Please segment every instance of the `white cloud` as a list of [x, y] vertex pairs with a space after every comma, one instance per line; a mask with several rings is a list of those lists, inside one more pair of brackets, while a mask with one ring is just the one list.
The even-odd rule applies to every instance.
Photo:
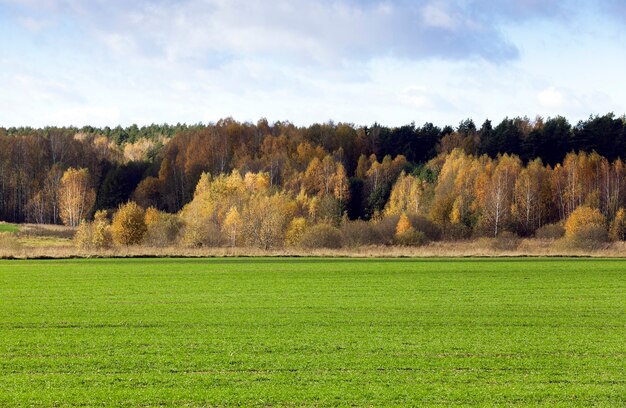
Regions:
[[[105, 1], [49, 0], [39, 8], [37, 1], [0, 0], [0, 5], [10, 10], [3, 16], [0, 12], [0, 46], [4, 46], [0, 74], [0, 126], [62, 124], [116, 125], [133, 123], [213, 121], [225, 116], [254, 121], [263, 116], [270, 120], [290, 120], [299, 125], [331, 119], [362, 124], [381, 123], [392, 125], [430, 121], [443, 126], [472, 116], [478, 124], [487, 117], [497, 121], [506, 116], [563, 114], [577, 119], [611, 110], [619, 112], [626, 86], [613, 79], [621, 76], [623, 42], [601, 33], [584, 43], [581, 31], [569, 31], [557, 21], [564, 10], [556, 0], [483, 0], [319, 0], [211, 0]], [[560, 34], [558, 45], [545, 26]], [[585, 20], [573, 19], [572, 26], [582, 26]], [[37, 24], [41, 21], [53, 21], [51, 25]]]
[[433, 101], [433, 95], [429, 92], [427, 88], [422, 86], [410, 86], [405, 89], [399, 94], [399, 98], [403, 103], [407, 104], [412, 107], [418, 109], [426, 109], [430, 110], [436, 107]]
[[[437, 57], [456, 59], [479, 57], [497, 61], [505, 60], [516, 56], [515, 47], [502, 36], [497, 24], [498, 6], [492, 5], [485, 9], [479, 2], [468, 8], [465, 0], [434, 1], [430, 0], [389, 0], [385, 1], [323, 0], [314, 2], [303, 0], [225, 0], [135, 1], [82, 2], [77, 0], [48, 0], [45, 6], [49, 14], [71, 19], [84, 30], [91, 33], [114, 52], [158, 58], [211, 60], [212, 54], [217, 53], [224, 57], [236, 58], [240, 56], [261, 55], [309, 64], [313, 63], [326, 65], [348, 60], [368, 60], [376, 57], [392, 55], [403, 58], [418, 59]], [[12, 1], [8, 4], [20, 4], [17, 14], [25, 8], [40, 10], [31, 1], [21, 2]], [[485, 14], [474, 9], [484, 9]]]
[[542, 107], [553, 109], [562, 109], [566, 108], [568, 104], [570, 104], [575, 101], [570, 100], [565, 96], [563, 92], [559, 90], [554, 87], [550, 87], [541, 91], [537, 96], [537, 99]]

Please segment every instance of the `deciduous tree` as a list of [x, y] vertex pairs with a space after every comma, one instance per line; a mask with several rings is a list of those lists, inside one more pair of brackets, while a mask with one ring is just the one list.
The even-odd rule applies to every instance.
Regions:
[[93, 206], [95, 201], [95, 190], [91, 187], [91, 183], [88, 170], [86, 169], [79, 169], [69, 168], [63, 175], [60, 182], [58, 200], [59, 202], [60, 216], [64, 223], [69, 226], [75, 227], [79, 225], [81, 221], [87, 217]]
[[147, 229], [145, 221], [145, 213], [143, 209], [134, 202], [131, 201], [119, 207], [118, 211], [114, 214], [111, 227], [111, 230], [114, 242], [119, 245], [136, 245], [141, 243], [143, 239]]

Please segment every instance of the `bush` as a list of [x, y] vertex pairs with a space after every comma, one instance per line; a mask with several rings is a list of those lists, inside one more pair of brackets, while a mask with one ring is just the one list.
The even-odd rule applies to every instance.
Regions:
[[601, 243], [606, 243], [608, 240], [608, 232], [605, 227], [600, 225], [591, 224], [583, 227], [576, 233], [575, 239], [582, 241], [591, 241]]
[[395, 240], [396, 230], [400, 217], [399, 215], [392, 215], [383, 218], [380, 220], [373, 223], [373, 227], [378, 237], [380, 244], [387, 245], [393, 245]]
[[403, 246], [421, 246], [427, 244], [428, 240], [426, 236], [422, 231], [418, 231], [411, 227], [404, 232], [400, 234], [396, 234], [395, 239], [395, 244]]
[[408, 217], [414, 229], [417, 231], [423, 232], [428, 240], [436, 241], [442, 239], [442, 233], [441, 228], [425, 217], [415, 214], [408, 214]]
[[541, 239], [557, 239], [562, 238], [565, 234], [565, 229], [562, 224], [554, 223], [552, 224], [547, 224], [539, 228], [535, 233], [535, 237]]
[[382, 243], [381, 239], [372, 222], [369, 222], [361, 220], [356, 220], [354, 221], [348, 221], [341, 226], [342, 244], [347, 247], [355, 247], [367, 245], [378, 245]]
[[172, 245], [176, 243], [182, 227], [182, 222], [178, 215], [147, 209], [145, 218], [147, 227], [143, 242], [148, 245], [158, 247], [163, 247]]
[[608, 233], [607, 229], [603, 226], [592, 224], [583, 226], [579, 229], [575, 235], [570, 237], [565, 237], [570, 240], [583, 243], [589, 241], [600, 243], [606, 243], [608, 240]]
[[566, 237], [557, 242], [557, 246], [568, 249], [595, 250], [603, 248], [608, 241], [608, 232], [604, 226], [591, 224], [586, 226], [581, 227], [574, 236]]
[[144, 209], [132, 201], [119, 207], [113, 218], [111, 229], [113, 240], [116, 244], [123, 245], [135, 245], [141, 243], [145, 234], [147, 229], [144, 218], [145, 214]]
[[574, 210], [568, 218], [565, 224], [565, 237], [569, 239], [587, 239], [584, 235], [589, 235], [591, 230], [590, 227], [595, 227], [595, 230], [606, 229], [606, 219], [598, 209], [585, 206], [581, 206]]
[[79, 225], [76, 230], [74, 237], [74, 242], [76, 247], [83, 249], [87, 249], [91, 248], [92, 244], [92, 228], [91, 224], [83, 220]]
[[182, 241], [185, 246], [194, 247], [216, 247], [223, 246], [225, 242], [221, 229], [212, 221], [205, 219], [201, 219], [199, 220], [192, 220], [185, 223], [182, 229]]
[[90, 223], [83, 220], [78, 227], [74, 236], [74, 242], [77, 247], [83, 249], [99, 249], [111, 247], [112, 241], [111, 230], [106, 211], [97, 211], [94, 217], [94, 222]]
[[94, 217], [94, 221], [91, 225], [92, 230], [91, 233], [91, 242], [93, 248], [109, 248], [112, 244], [112, 240], [110, 224], [107, 217], [107, 212], [102, 210], [95, 213]]
[[304, 233], [300, 241], [300, 245], [305, 248], [330, 248], [335, 249], [341, 247], [341, 235], [339, 229], [327, 224], [319, 224], [311, 227]]

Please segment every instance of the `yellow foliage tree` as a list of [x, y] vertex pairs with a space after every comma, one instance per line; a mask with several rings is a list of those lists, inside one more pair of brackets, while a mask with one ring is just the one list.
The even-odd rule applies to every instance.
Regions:
[[90, 179], [88, 169], [81, 169], [69, 168], [62, 176], [59, 188], [58, 201], [61, 218], [64, 224], [73, 227], [78, 226], [82, 220], [86, 218], [88, 214], [95, 202], [95, 190], [90, 187]]
[[565, 236], [568, 238], [573, 238], [586, 229], [592, 227], [606, 228], [606, 219], [599, 209], [585, 206], [578, 206], [571, 214], [568, 218], [565, 224]]
[[340, 163], [337, 164], [335, 173], [331, 179], [331, 184], [333, 189], [333, 193], [335, 197], [339, 202], [341, 207], [349, 200], [350, 196], [349, 183], [348, 179], [347, 174], [343, 165]]
[[269, 188], [270, 184], [269, 175], [265, 173], [253, 173], [247, 172], [244, 177], [244, 183], [246, 187], [250, 193], [260, 193], [265, 192]]
[[106, 211], [97, 211], [94, 216], [94, 221], [91, 223], [83, 220], [78, 227], [74, 237], [74, 241], [77, 247], [84, 249], [98, 249], [110, 247], [112, 242], [111, 236], [110, 225], [108, 220]]
[[92, 227], [90, 223], [83, 220], [77, 228], [73, 238], [76, 247], [83, 249], [87, 249], [91, 248], [92, 242]]
[[550, 186], [548, 170], [543, 165], [540, 158], [529, 163], [520, 173], [515, 183], [514, 192], [513, 216], [520, 227], [525, 233], [531, 233], [544, 224], [549, 210], [549, 202], [551, 198]]
[[516, 156], [510, 156], [506, 154], [498, 157], [497, 161], [487, 163], [484, 170], [478, 177], [476, 183], [476, 191], [477, 203], [480, 210], [481, 218], [480, 222], [485, 229], [492, 232], [495, 237], [508, 224], [512, 221], [512, 205], [514, 201], [514, 192], [516, 179], [521, 169], [521, 160]]
[[396, 236], [401, 236], [408, 232], [413, 228], [410, 221], [408, 217], [404, 212], [400, 217], [398, 222], [396, 226]]
[[159, 217], [160, 213], [155, 207], [150, 207], [145, 211], [145, 215], [144, 219], [145, 223], [148, 228], [152, 225], [159, 221]]
[[415, 214], [421, 214], [423, 205], [422, 204], [424, 192], [427, 187], [428, 183], [416, 177], [408, 175], [403, 171], [398, 178], [391, 191], [389, 200], [386, 205], [385, 210], [385, 215], [393, 215], [400, 214], [404, 212], [409, 212]]
[[231, 247], [235, 247], [237, 243], [240, 232], [241, 234], [242, 219], [240, 214], [237, 208], [233, 206], [228, 212], [226, 216], [222, 227], [222, 231], [227, 235], [230, 242]]
[[135, 245], [141, 243], [147, 229], [145, 221], [145, 211], [134, 202], [131, 201], [121, 206], [120, 207], [113, 217], [111, 229], [113, 240], [116, 244], [123, 245]]
[[430, 216], [433, 221], [441, 225], [448, 223], [459, 224], [473, 217], [476, 207], [476, 191], [475, 186], [479, 175], [483, 173], [489, 161], [486, 157], [477, 158], [467, 155], [462, 149], [454, 149], [449, 155], [435, 159], [431, 164], [443, 160], [437, 183], [434, 189], [434, 196], [430, 208]]
[[302, 237], [306, 231], [307, 225], [307, 220], [303, 217], [295, 217], [291, 222], [287, 230], [285, 237], [285, 241], [286, 245], [291, 246], [298, 246], [300, 243]]
[[282, 245], [285, 230], [291, 219], [295, 210], [295, 205], [283, 194], [276, 194], [272, 196], [258, 196], [249, 202], [243, 212], [243, 230], [248, 244], [256, 246], [260, 248], [267, 249]]
[[302, 179], [302, 185], [308, 195], [317, 195], [323, 193], [324, 189], [324, 178], [322, 166], [322, 162], [315, 156], [308, 165]]
[[106, 211], [101, 210], [96, 212], [94, 216], [94, 221], [92, 225], [92, 243], [93, 247], [98, 248], [107, 248], [111, 246], [112, 240], [109, 220], [108, 220]]

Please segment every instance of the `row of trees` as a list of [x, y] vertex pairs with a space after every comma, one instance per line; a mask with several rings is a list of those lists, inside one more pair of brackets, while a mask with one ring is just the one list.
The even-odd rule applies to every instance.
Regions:
[[[351, 197], [343, 165], [329, 156], [311, 161], [302, 174], [298, 192], [272, 184], [270, 172], [248, 172], [243, 175], [238, 170], [213, 176], [209, 173], [202, 173], [189, 203], [176, 213], [168, 213], [151, 206], [146, 210], [134, 202], [123, 205], [113, 214], [112, 239], [103, 240], [97, 231], [108, 228], [101, 211], [94, 222], [81, 225], [80, 245], [97, 247], [96, 242], [116, 242], [122, 244], [181, 245], [193, 247], [236, 246], [253, 246], [266, 249], [287, 245], [304, 247], [379, 244], [419, 245], [436, 239], [461, 239], [479, 236], [495, 237], [505, 234], [524, 236], [577, 237], [600, 242], [610, 238], [620, 240], [626, 239], [626, 167], [620, 159], [611, 162], [596, 153], [569, 153], [563, 162], [553, 167], [537, 159], [525, 164], [518, 156], [505, 154], [493, 159], [485, 155], [477, 157], [455, 148], [451, 153], [440, 155], [412, 174], [406, 173], [407, 161], [402, 157], [377, 161], [374, 156], [359, 160], [362, 166], [359, 171], [371, 191], [389, 180], [392, 184], [389, 198], [370, 220], [348, 220], [345, 202]], [[81, 171], [70, 170], [63, 176], [78, 181]], [[78, 197], [81, 190], [75, 188], [73, 196]], [[439, 174], [434, 180], [430, 174]]]
[[[487, 156], [478, 157], [466, 154], [460, 150], [453, 150], [450, 154], [433, 160], [430, 165], [438, 169], [439, 177], [435, 184], [424, 183], [419, 177], [401, 176], [391, 195], [410, 198], [390, 200], [387, 212], [408, 211], [414, 204], [416, 197], [423, 197], [422, 213], [428, 215], [432, 221], [445, 228], [449, 227], [476, 233], [496, 236], [500, 231], [507, 230], [525, 236], [533, 235], [538, 229], [547, 224], [564, 222], [580, 206], [597, 209], [609, 223], [626, 204], [626, 167], [620, 159], [611, 162], [596, 153], [568, 153], [564, 160], [553, 167], [542, 163], [540, 158], [524, 164], [518, 156], [505, 154], [493, 159]], [[404, 194], [408, 186], [415, 192], [411, 197]]]
[[[92, 128], [0, 129], [0, 220], [19, 222], [56, 223], [68, 222], [60, 207], [61, 181], [68, 169], [85, 169], [89, 195], [94, 201], [78, 216], [91, 219], [98, 210], [112, 211], [131, 199], [143, 207], [176, 214], [194, 199], [194, 192], [203, 172], [214, 178], [224, 174], [266, 174], [269, 190], [294, 198], [302, 194], [332, 209], [339, 219], [344, 212], [349, 219], [369, 220], [385, 213], [388, 205], [397, 206], [401, 190], [392, 188], [402, 173], [404, 189], [412, 192], [411, 212], [422, 215], [441, 225], [464, 225], [471, 230], [482, 228], [489, 213], [485, 208], [496, 205], [495, 224], [528, 235], [547, 220], [565, 219], [572, 209], [586, 199], [586, 192], [557, 202], [550, 201], [550, 210], [538, 213], [530, 208], [536, 192], [527, 190], [525, 211], [520, 197], [515, 198], [515, 210], [479, 192], [487, 190], [495, 173], [505, 186], [518, 177], [534, 180], [556, 172], [567, 172], [567, 152], [595, 152], [613, 166], [617, 158], [626, 154], [625, 120], [610, 114], [596, 117], [572, 126], [563, 117], [529, 120], [525, 118], [506, 119], [494, 127], [488, 120], [478, 127], [469, 119], [456, 126], [440, 128], [431, 124], [387, 128], [376, 124], [368, 128], [330, 122], [299, 128], [288, 122], [240, 123], [228, 118], [208, 125], [161, 125], [108, 129]], [[608, 198], [606, 184], [598, 194], [598, 207], [613, 208], [607, 216], [613, 218], [619, 198]], [[462, 187], [455, 187], [450, 174], [456, 174], [455, 166], [462, 166]], [[438, 198], [458, 189], [465, 191], [451, 202]], [[544, 196], [570, 187], [556, 183]], [[527, 217], [524, 225], [517, 219], [524, 210]], [[446, 164], [447, 157], [455, 157], [459, 164]], [[501, 192], [509, 198], [510, 187]]]

